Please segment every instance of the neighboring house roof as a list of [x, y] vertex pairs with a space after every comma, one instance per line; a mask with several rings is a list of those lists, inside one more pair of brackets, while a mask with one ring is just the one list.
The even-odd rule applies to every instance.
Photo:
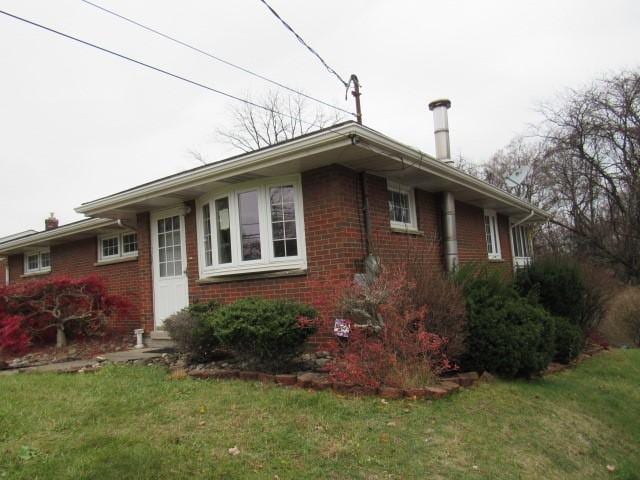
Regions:
[[26, 248], [35, 247], [43, 247], [58, 243], [62, 240], [66, 241], [84, 238], [91, 236], [97, 231], [111, 227], [111, 228], [119, 226], [119, 222], [113, 219], [95, 218], [90, 218], [71, 223], [49, 230], [37, 232], [33, 230], [23, 232], [24, 235], [18, 234], [0, 238], [0, 255], [6, 255], [19, 252]]
[[150, 182], [82, 204], [75, 211], [90, 216], [121, 218], [136, 212], [172, 205], [198, 196], [216, 188], [224, 188], [231, 184], [258, 178], [301, 172], [331, 164], [340, 164], [358, 171], [364, 171], [385, 176], [414, 187], [429, 191], [452, 191], [459, 200], [496, 210], [500, 213], [529, 221], [541, 221], [550, 217], [549, 213], [532, 205], [525, 201], [414, 148], [403, 144], [372, 129], [349, 121], [271, 146], [185, 171]]

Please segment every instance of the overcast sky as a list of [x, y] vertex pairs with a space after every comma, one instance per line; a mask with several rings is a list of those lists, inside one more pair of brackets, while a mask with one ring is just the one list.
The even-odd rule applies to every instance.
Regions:
[[[450, 122], [452, 151], [480, 163], [537, 119], [535, 105], [568, 87], [579, 87], [606, 73], [639, 66], [640, 4], [637, 0], [433, 1], [326, 0], [313, 2], [271, 0], [272, 5], [343, 77], [357, 72], [363, 85], [364, 124], [428, 152], [433, 152], [432, 118], [426, 104], [439, 97], [451, 98]], [[63, 224], [80, 218], [72, 209], [82, 203], [159, 177], [199, 165], [187, 150], [200, 150], [212, 161], [236, 152], [216, 141], [213, 131], [229, 120], [227, 99], [0, 15], [0, 237], [30, 228], [41, 230], [47, 213], [53, 211]], [[344, 102], [344, 88], [281, 25], [258, 0], [208, 1], [93, 0], [102, 5], [281, 82], [352, 110], [351, 100]], [[116, 19], [77, 0], [0, 0], [0, 9], [46, 25], [239, 96], [265, 94], [269, 85]]]

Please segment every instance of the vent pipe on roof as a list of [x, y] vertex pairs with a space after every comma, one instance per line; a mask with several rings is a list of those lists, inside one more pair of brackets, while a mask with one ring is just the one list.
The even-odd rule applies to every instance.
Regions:
[[448, 115], [447, 110], [450, 108], [451, 104], [450, 100], [446, 99], [434, 100], [429, 105], [429, 109], [433, 112], [435, 141], [436, 149], [436, 159], [448, 164], [454, 164], [451, 159], [448, 120]]
[[[444, 248], [445, 263], [446, 271], [450, 273], [456, 271], [458, 264], [458, 251], [456, 225], [455, 202], [455, 198], [452, 192], [444, 191], [442, 199]], [[429, 109], [433, 112], [434, 122], [434, 129], [436, 149], [436, 159], [447, 164], [454, 164], [451, 159], [447, 109], [450, 109], [451, 103], [448, 99], [435, 100], [429, 104]]]

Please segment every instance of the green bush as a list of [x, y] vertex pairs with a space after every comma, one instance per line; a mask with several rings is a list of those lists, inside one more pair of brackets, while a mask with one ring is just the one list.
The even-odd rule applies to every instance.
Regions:
[[253, 298], [244, 298], [215, 310], [208, 320], [221, 344], [230, 348], [241, 357], [257, 366], [274, 370], [285, 368], [292, 358], [300, 352], [307, 338], [316, 331], [316, 327], [309, 321], [300, 321], [301, 318], [314, 319], [318, 314], [313, 308], [299, 303], [283, 300], [268, 300]]
[[212, 358], [220, 344], [212, 325], [208, 319], [220, 305], [215, 301], [209, 301], [211, 302], [194, 304], [171, 316], [165, 320], [164, 327], [175, 343], [178, 351], [188, 354], [192, 361], [206, 361]]
[[541, 307], [533, 304], [526, 298], [519, 296], [512, 284], [502, 273], [486, 268], [468, 267], [457, 274], [457, 281], [462, 284], [466, 299], [469, 321], [468, 352], [462, 365], [469, 369], [486, 370], [504, 377], [531, 376], [542, 372], [549, 364], [554, 354], [555, 322], [553, 317]]
[[555, 360], [561, 363], [568, 364], [578, 356], [584, 347], [585, 337], [581, 329], [573, 324], [567, 319], [563, 317], [555, 317], [556, 326], [555, 347]]
[[515, 282], [517, 290], [524, 296], [535, 297], [544, 308], [553, 315], [567, 318], [573, 324], [579, 327], [585, 333], [592, 326], [587, 303], [587, 289], [583, 275], [578, 264], [571, 259], [564, 257], [548, 257], [537, 260], [527, 268], [518, 271]]

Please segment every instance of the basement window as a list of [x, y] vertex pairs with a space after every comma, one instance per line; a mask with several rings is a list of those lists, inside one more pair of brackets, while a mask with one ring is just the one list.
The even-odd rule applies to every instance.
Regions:
[[24, 255], [24, 273], [28, 274], [47, 273], [51, 271], [51, 263], [50, 250], [48, 247], [40, 249], [27, 251]]
[[388, 181], [387, 184], [389, 213], [390, 217], [390, 226], [393, 228], [409, 230], [417, 230], [417, 219], [415, 207], [415, 201], [414, 192], [412, 188], [404, 186], [394, 182]]
[[487, 246], [488, 258], [491, 260], [501, 260], [501, 254], [500, 241], [499, 237], [497, 215], [495, 211], [491, 210], [484, 210], [485, 233]]
[[129, 232], [125, 233], [106, 234], [98, 237], [98, 262], [106, 262], [126, 258], [137, 257], [138, 253], [137, 234], [133, 232]]
[[200, 272], [202, 277], [240, 273], [306, 268], [301, 184], [299, 175], [249, 182], [204, 196], [198, 200], [197, 217]]

